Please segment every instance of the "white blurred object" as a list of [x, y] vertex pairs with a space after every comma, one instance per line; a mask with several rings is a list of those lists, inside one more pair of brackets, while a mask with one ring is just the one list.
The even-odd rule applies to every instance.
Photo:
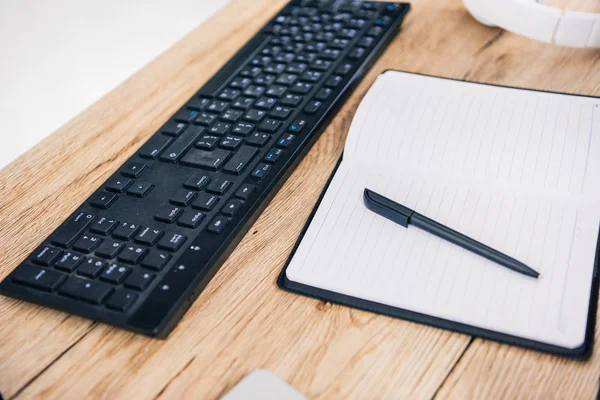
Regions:
[[479, 22], [489, 26], [496, 26], [520, 35], [544, 42], [552, 42], [562, 46], [587, 48], [600, 48], [600, 14], [578, 12], [568, 10], [563, 15], [563, 10], [545, 5], [545, 0], [462, 0], [469, 13]]
[[257, 370], [252, 372], [245, 377], [230, 391], [221, 398], [221, 400], [307, 400], [304, 396], [299, 393], [291, 386], [276, 375], [269, 371], [265, 370]]
[[0, 0], [0, 122], [0, 169], [88, 107], [175, 43], [226, 4], [230, 0], [114, 0], [102, 1], [60, 0]]

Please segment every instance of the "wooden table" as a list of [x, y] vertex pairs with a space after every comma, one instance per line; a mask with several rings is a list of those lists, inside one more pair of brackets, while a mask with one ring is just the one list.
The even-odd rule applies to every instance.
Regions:
[[[393, 42], [195, 304], [167, 340], [151, 339], [109, 326], [0, 296], [0, 390], [6, 398], [173, 398], [216, 399], [251, 371], [262, 367], [274, 371], [311, 399], [418, 398], [592, 398], [597, 394], [600, 371], [598, 346], [589, 362], [572, 361], [297, 296], [277, 289], [275, 280], [339, 156], [356, 106], [372, 82], [384, 69], [397, 69], [468, 80], [600, 96], [600, 51], [561, 48], [532, 41], [476, 23], [465, 11], [460, 0], [416, 0], [401, 33]], [[284, 4], [283, 0], [236, 0], [68, 124], [0, 172], [0, 279], [4, 277], [153, 133], [176, 110]]]

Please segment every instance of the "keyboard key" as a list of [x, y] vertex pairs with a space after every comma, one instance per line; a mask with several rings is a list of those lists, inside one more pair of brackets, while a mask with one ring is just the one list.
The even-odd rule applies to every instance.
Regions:
[[90, 200], [90, 205], [97, 208], [104, 209], [108, 209], [118, 198], [118, 196], [114, 194], [104, 192], [100, 192], [93, 195]]
[[201, 97], [193, 97], [186, 105], [187, 108], [189, 108], [197, 110], [201, 110], [203, 109], [210, 103], [210, 99]]
[[217, 113], [221, 113], [227, 109], [228, 105], [228, 103], [224, 101], [214, 100], [206, 107], [206, 110], [212, 112]]
[[277, 76], [270, 74], [260, 74], [254, 81], [255, 84], [262, 86], [268, 86], [272, 84], [275, 80]]
[[11, 275], [12, 280], [17, 283], [50, 292], [55, 290], [65, 280], [65, 275], [56, 271], [49, 270], [39, 267], [27, 266], [23, 265], [16, 269]]
[[199, 211], [189, 209], [185, 211], [183, 215], [181, 216], [177, 222], [178, 225], [193, 229], [197, 228], [204, 218], [205, 214]]
[[235, 197], [245, 200], [249, 198], [251, 194], [255, 191], [255, 186], [250, 184], [243, 184], [238, 190], [235, 194]]
[[256, 155], [259, 151], [255, 148], [247, 146], [242, 146], [238, 152], [237, 151], [225, 166], [224, 165], [223, 171], [235, 174], [241, 174]]
[[32, 261], [36, 264], [45, 266], [49, 266], [53, 265], [56, 260], [61, 256], [62, 253], [63, 252], [53, 247], [47, 246], [42, 246], [33, 254]]
[[95, 220], [95, 216], [88, 213], [80, 212], [70, 219], [55, 232], [51, 239], [52, 244], [62, 247], [70, 247], [79, 236], [87, 227], [90, 224]]
[[177, 137], [186, 129], [188, 125], [184, 123], [172, 121], [168, 121], [161, 129], [161, 133], [162, 132], [168, 136]]
[[269, 133], [273, 133], [277, 131], [281, 125], [282, 124], [280, 121], [273, 119], [265, 119], [259, 126], [259, 130]]
[[375, 43], [375, 39], [367, 36], [367, 37], [362, 38], [359, 42], [358, 45], [362, 47], [370, 47]]
[[105, 240], [100, 247], [96, 250], [95, 254], [99, 256], [104, 258], [111, 259], [115, 258], [124, 247], [124, 243], [114, 240]]
[[278, 98], [284, 95], [287, 90], [287, 87], [279, 85], [272, 85], [265, 93], [269, 96], [276, 97]]
[[265, 72], [275, 74], [279, 74], [285, 70], [285, 64], [283, 64], [271, 63], [271, 64], [267, 66], [264, 70]]
[[130, 179], [119, 177], [114, 177], [109, 179], [106, 183], [106, 190], [117, 193], [122, 193], [130, 186], [133, 181]]
[[171, 255], [161, 252], [155, 251], [151, 251], [142, 261], [141, 266], [154, 270], [161, 270], [168, 262], [171, 258]]
[[292, 94], [288, 94], [281, 98], [280, 100], [280, 104], [286, 106], [294, 107], [296, 106], [302, 102], [302, 97], [297, 95]]
[[277, 101], [275, 98], [269, 97], [261, 97], [260, 99], [256, 101], [255, 106], [256, 108], [264, 110], [271, 110], [273, 108]]
[[69, 277], [63, 285], [59, 288], [59, 293], [67, 296], [82, 300], [96, 304], [101, 304], [102, 302], [113, 290], [111, 286], [106, 284], [77, 277]]
[[304, 82], [297, 82], [292, 86], [291, 91], [294, 93], [303, 95], [309, 93], [312, 88], [312, 84]]
[[188, 129], [176, 140], [166, 149], [160, 157], [161, 160], [169, 162], [176, 162], [182, 157], [186, 150], [190, 148], [198, 139], [201, 135], [205, 128], [195, 126]]
[[139, 225], [125, 222], [123, 222], [117, 227], [113, 233], [113, 236], [120, 239], [127, 240], [131, 239], [138, 231], [140, 229]]
[[225, 112], [220, 118], [222, 120], [226, 122], [230, 122], [231, 123], [236, 122], [242, 117], [243, 113], [243, 112], [230, 109]]
[[191, 122], [196, 118], [198, 114], [198, 110], [186, 109], [182, 109], [175, 114], [173, 118], [177, 121], [179, 122], [188, 123], [186, 122]]
[[183, 212], [183, 208], [176, 206], [165, 205], [155, 214], [154, 218], [158, 221], [166, 223], [173, 223], [179, 216]]
[[154, 245], [162, 235], [163, 233], [161, 230], [153, 228], [143, 228], [140, 232], [135, 238], [134, 240], [138, 243], [145, 245], [150, 246]]
[[234, 136], [226, 136], [226, 137], [222, 139], [220, 143], [220, 147], [221, 147], [228, 150], [235, 150], [241, 145], [242, 141], [242, 139], [238, 137]]
[[194, 191], [187, 190], [183, 189], [179, 189], [172, 195], [169, 201], [173, 204], [182, 206], [186, 206], [190, 204], [193, 200], [195, 196], [196, 195]]
[[266, 116], [266, 112], [261, 110], [250, 110], [244, 117], [245, 120], [254, 123], [258, 123], [262, 121], [262, 119]]
[[319, 90], [315, 96], [315, 99], [318, 100], [322, 101], [327, 99], [331, 94], [333, 91], [332, 89], [328, 88], [323, 88]]
[[206, 112], [203, 112], [199, 114], [194, 123], [205, 126], [209, 126], [216, 120], [217, 116], [217, 115]]
[[245, 96], [257, 98], [262, 96], [266, 89], [264, 86], [252, 85], [251, 85], [243, 92]]
[[301, 119], [297, 119], [291, 123], [288, 129], [289, 132], [296, 133], [300, 132], [306, 124], [306, 120]]
[[138, 270], [130, 274], [126, 280], [124, 284], [127, 287], [129, 287], [139, 291], [145, 290], [150, 284], [155, 277], [154, 274]]
[[243, 203], [241, 200], [234, 199], [232, 200], [231, 200], [225, 205], [221, 211], [223, 214], [232, 217], [238, 212], [241, 207], [242, 207]]
[[233, 184], [233, 182], [227, 179], [221, 178], [216, 178], [211, 181], [211, 183], [207, 186], [206, 191], [208, 192], [221, 195], [227, 192], [227, 191]]
[[233, 126], [231, 132], [236, 135], [245, 136], [249, 135], [253, 130], [255, 126], [255, 125], [247, 123], [237, 123], [237, 124]]
[[78, 251], [85, 253], [90, 253], [101, 244], [102, 238], [98, 236], [91, 234], [84, 234], [74, 243], [73, 248]]
[[191, 177], [187, 179], [183, 186], [186, 188], [199, 191], [203, 189], [208, 183], [211, 179], [206, 175], [192, 175]]
[[244, 89], [248, 86], [249, 86], [252, 81], [249, 78], [245, 77], [238, 77], [231, 81], [230, 86], [236, 88], [240, 89]]
[[91, 225], [90, 230], [91, 232], [103, 235], [108, 235], [116, 227], [118, 222], [114, 219], [109, 218], [105, 217], [102, 217], [95, 222], [95, 223]]
[[335, 76], [331, 76], [325, 83], [325, 86], [332, 88], [334, 88], [338, 86], [342, 81], [343, 79], [342, 77], [338, 75], [333, 75]]
[[129, 264], [137, 264], [141, 261], [145, 254], [146, 254], [147, 250], [141, 247], [133, 245], [127, 245], [118, 257], [119, 260], [125, 262]]
[[337, 49], [339, 49], [343, 50], [347, 48], [350, 42], [346, 39], [336, 38], [331, 42], [331, 46]]
[[119, 311], [125, 312], [134, 304], [137, 299], [137, 295], [133, 291], [124, 289], [118, 289], [110, 296], [105, 305], [109, 308]]
[[215, 234], [220, 234], [224, 229], [230, 220], [230, 219], [224, 216], [219, 215], [211, 222], [207, 229], [208, 232]]
[[271, 169], [271, 165], [267, 164], [259, 164], [254, 170], [252, 173], [252, 177], [259, 179], [263, 179], [269, 171]]
[[309, 114], [313, 114], [317, 112], [322, 104], [320, 101], [315, 100], [309, 102], [304, 109], [305, 112]]
[[74, 271], [84, 260], [85, 258], [80, 254], [72, 252], [65, 252], [58, 260], [55, 265], [55, 268], [63, 271], [70, 272]]
[[150, 159], [154, 159], [158, 157], [168, 146], [172, 141], [172, 139], [164, 135], [158, 134], [153, 135], [140, 150], [139, 155], [143, 158]]
[[201, 149], [210, 150], [214, 149], [217, 145], [220, 139], [218, 136], [210, 135], [205, 135], [197, 142], [196, 143], [196, 147]]
[[287, 68], [286, 67], [286, 72], [297, 74], [301, 74], [308, 68], [307, 64], [294, 62], [294, 63], [289, 64]]
[[251, 108], [254, 103], [254, 99], [245, 97], [240, 97], [230, 105], [232, 106], [230, 107], [244, 111], [246, 111]]
[[209, 211], [213, 209], [216, 204], [219, 200], [219, 197], [206, 193], [200, 193], [192, 205], [193, 208], [199, 209], [205, 211]]
[[106, 262], [100, 259], [93, 257], [89, 257], [77, 270], [77, 274], [85, 276], [92, 278], [96, 278], [107, 264]]
[[241, 92], [239, 90], [231, 88], [226, 88], [219, 94], [219, 98], [225, 100], [230, 101], [234, 100], [239, 96]]
[[264, 158], [264, 161], [270, 163], [275, 163], [283, 153], [283, 150], [278, 148], [272, 148], [266, 155]]
[[159, 248], [173, 252], [178, 250], [184, 244], [187, 239], [186, 237], [180, 234], [170, 232], [166, 234], [159, 242], [158, 245]]
[[216, 171], [220, 168], [223, 163], [228, 159], [231, 153], [222, 149], [218, 149], [211, 151], [193, 149], [186, 154], [186, 156], [180, 161], [184, 165]]
[[142, 198], [148, 195], [148, 193], [152, 190], [154, 186], [152, 183], [146, 182], [138, 182], [128, 189], [127, 194], [132, 195], [130, 196], [138, 197]]
[[127, 267], [114, 263], [111, 263], [103, 272], [100, 276], [101, 280], [114, 284], [118, 284], [122, 282], [125, 278], [131, 271], [131, 269]]
[[228, 132], [232, 125], [228, 123], [220, 122], [216, 122], [211, 126], [209, 130], [212, 134], [220, 136], [224, 135]]
[[246, 144], [254, 146], [261, 147], [265, 145], [269, 140], [270, 139], [270, 135], [269, 134], [257, 132], [248, 137], [247, 141], [246, 139]]
[[278, 106], [273, 109], [270, 114], [271, 117], [276, 119], [283, 120], [287, 119], [292, 112], [292, 109], [287, 107]]
[[323, 74], [322, 73], [322, 72], [310, 70], [308, 71], [307, 71], [302, 75], [301, 80], [304, 81], [312, 83], [318, 82], [321, 78]]
[[372, 36], [377, 36], [381, 34], [383, 30], [380, 26], [373, 26], [367, 33], [367, 35]]
[[294, 141], [295, 137], [295, 135], [291, 134], [283, 134], [277, 142], [277, 146], [284, 148], [286, 148]]
[[311, 64], [311, 68], [318, 71], [325, 71], [329, 70], [332, 64], [331, 61], [329, 61], [321, 59], [317, 59]]
[[288, 86], [294, 84], [298, 78], [298, 75], [287, 73], [283, 73], [285, 74], [280, 75], [278, 79], [276, 81], [277, 84]]
[[[327, 48], [320, 53], [320, 57], [321, 57], [328, 60], [335, 60], [339, 57], [340, 53], [340, 49], [335, 49]], [[343, 40], [345, 39], [341, 39], [339, 40]]]
[[263, 69], [257, 66], [251, 66], [243, 69], [240, 73], [241, 76], [254, 78], [260, 74], [262, 70]]
[[342, 76], [346, 74], [352, 70], [353, 66], [351, 63], [343, 63], [336, 69], [335, 73]]

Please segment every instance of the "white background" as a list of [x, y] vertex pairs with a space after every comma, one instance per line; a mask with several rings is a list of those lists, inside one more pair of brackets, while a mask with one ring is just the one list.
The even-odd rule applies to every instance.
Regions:
[[80, 0], [0, 0], [0, 169], [6, 165], [82, 111], [176, 42], [226, 4], [229, 0], [110, 0], [102, 1]]

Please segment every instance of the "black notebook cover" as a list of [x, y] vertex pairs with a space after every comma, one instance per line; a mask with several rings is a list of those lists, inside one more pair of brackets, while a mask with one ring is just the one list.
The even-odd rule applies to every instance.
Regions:
[[[473, 336], [543, 352], [576, 359], [587, 359], [592, 355], [597, 309], [599, 284], [598, 273], [600, 246], [600, 231], [596, 247], [596, 255], [594, 265], [594, 274], [591, 283], [590, 302], [588, 308], [588, 316], [584, 343], [579, 348], [571, 349], [484, 329], [408, 310], [382, 304], [290, 281], [286, 276], [286, 270], [311, 223], [332, 180], [342, 160], [342, 154], [332, 173], [298, 239], [287, 261], [278, 278], [277, 283], [280, 288], [290, 292], [311, 297], [316, 299], [410, 321], [416, 322]], [[537, 91], [536, 90], [523, 88], [516, 89]], [[569, 93], [547, 92], [548, 93], [568, 94]]]

